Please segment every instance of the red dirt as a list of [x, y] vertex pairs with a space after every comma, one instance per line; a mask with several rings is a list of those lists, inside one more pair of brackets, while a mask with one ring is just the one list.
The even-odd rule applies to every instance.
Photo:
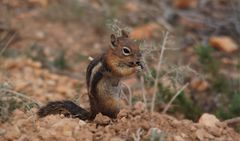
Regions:
[[113, 141], [132, 140], [139, 135], [141, 140], [148, 140], [153, 137], [153, 130], [157, 131], [155, 135], [168, 141], [193, 141], [197, 140], [206, 141], [210, 140], [219, 141], [238, 141], [240, 137], [234, 130], [219, 122], [215, 127], [210, 127], [187, 120], [178, 120], [170, 116], [157, 113], [151, 113], [135, 109], [129, 110], [122, 110], [119, 114], [117, 119], [110, 119], [107, 117], [99, 114], [94, 121], [88, 121], [86, 122], [78, 119], [66, 118], [61, 115], [51, 115], [41, 119], [38, 118], [35, 113], [37, 109], [35, 109], [30, 112], [26, 113], [19, 110], [15, 111], [10, 121], [0, 125], [1, 133], [0, 140], [22, 140], [27, 141], [36, 140], [40, 141], [47, 140], [52, 140], [61, 141], [68, 140], [72, 141], [93, 140], [109, 140]]

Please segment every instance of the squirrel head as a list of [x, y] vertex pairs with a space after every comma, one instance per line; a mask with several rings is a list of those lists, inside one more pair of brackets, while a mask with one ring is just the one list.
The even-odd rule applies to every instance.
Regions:
[[138, 69], [139, 70], [143, 69], [142, 55], [142, 51], [140, 50], [139, 46], [136, 42], [129, 38], [129, 36], [127, 32], [123, 30], [121, 32], [122, 35], [120, 37], [116, 37], [113, 33], [111, 36], [111, 47], [108, 51], [107, 54], [106, 58], [107, 57], [106, 61], [108, 66], [111, 68], [112, 72], [116, 74], [118, 76], [123, 77], [128, 76], [135, 73]]

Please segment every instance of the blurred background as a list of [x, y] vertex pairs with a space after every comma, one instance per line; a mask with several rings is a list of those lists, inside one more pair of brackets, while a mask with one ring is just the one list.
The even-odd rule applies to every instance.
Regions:
[[[1, 0], [0, 5], [0, 85], [1, 93], [9, 94], [0, 97], [0, 117], [2, 121], [7, 120], [12, 111], [17, 108], [29, 109], [39, 104], [44, 104], [51, 100], [69, 99], [74, 100], [84, 107], [88, 108], [88, 100], [85, 80], [86, 68], [89, 62], [89, 56], [94, 58], [108, 48], [111, 33], [118, 34], [121, 29], [127, 30], [132, 38], [137, 40], [145, 53], [144, 58], [147, 68], [146, 72], [132, 77], [123, 81], [132, 89], [132, 94], [129, 99], [129, 104], [134, 105], [140, 102], [150, 109], [154, 96], [154, 110], [161, 113], [174, 95], [179, 94], [167, 109], [167, 113], [180, 119], [185, 118], [196, 121], [204, 112], [212, 113], [222, 120], [240, 116], [240, 14], [240, 0], [234, 0], [109, 0]], [[17, 94], [21, 95], [19, 99], [11, 96]], [[156, 66], [160, 61], [160, 69]], [[153, 87], [156, 81], [158, 87]], [[159, 58], [162, 51], [163, 56]], [[184, 90], [180, 89], [187, 86]]]

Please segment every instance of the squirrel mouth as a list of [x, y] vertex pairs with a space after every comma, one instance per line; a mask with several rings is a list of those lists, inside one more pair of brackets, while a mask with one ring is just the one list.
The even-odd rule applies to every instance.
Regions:
[[144, 65], [143, 62], [138, 61], [138, 62], [135, 63], [143, 70], [144, 69]]
[[129, 67], [141, 67], [139, 68], [144, 69], [144, 66], [142, 62], [138, 61], [136, 62], [130, 62], [126, 65]]

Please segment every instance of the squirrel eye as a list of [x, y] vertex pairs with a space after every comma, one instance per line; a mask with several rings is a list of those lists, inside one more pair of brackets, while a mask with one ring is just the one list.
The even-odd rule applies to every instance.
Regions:
[[127, 47], [123, 47], [122, 51], [123, 53], [123, 55], [127, 56], [131, 54], [131, 50]]

